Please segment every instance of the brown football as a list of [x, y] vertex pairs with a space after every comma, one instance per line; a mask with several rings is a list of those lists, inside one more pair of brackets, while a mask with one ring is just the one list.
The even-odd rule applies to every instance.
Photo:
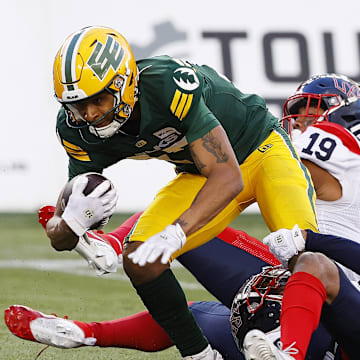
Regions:
[[[79, 177], [84, 176], [88, 177], [88, 182], [83, 192], [85, 196], [86, 195], [90, 194], [96, 187], [106, 180], [109, 180], [111, 185], [107, 191], [108, 191], [114, 187], [111, 181], [101, 174], [99, 173], [92, 172], [88, 173], [81, 174], [73, 178], [67, 182], [63, 190], [61, 201], [61, 209], [64, 211], [70, 196], [72, 192], [72, 188], [74, 183]], [[92, 230], [96, 229], [100, 229], [108, 223], [110, 217], [106, 217], [91, 227]]]

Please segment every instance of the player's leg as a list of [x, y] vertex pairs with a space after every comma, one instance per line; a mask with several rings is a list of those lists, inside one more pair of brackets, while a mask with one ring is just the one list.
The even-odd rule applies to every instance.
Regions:
[[244, 341], [244, 346], [247, 359], [262, 359], [265, 354], [269, 356], [272, 355], [276, 359], [292, 359], [301, 360], [305, 359], [311, 337], [313, 333], [319, 324], [322, 309], [324, 302], [331, 303], [336, 297], [339, 291], [340, 285], [340, 281], [338, 269], [336, 265], [324, 255], [319, 253], [304, 253], [298, 258], [292, 274], [285, 286], [280, 320], [282, 349], [278, 349], [268, 340], [264, 334], [258, 331], [249, 332]]
[[[187, 306], [184, 293], [168, 265], [162, 265], [160, 261], [140, 267], [134, 264], [127, 256], [142, 242], [146, 240], [151, 236], [161, 231], [169, 224], [173, 223], [191, 204], [206, 181], [206, 177], [187, 174], [181, 174], [160, 191], [152, 204], [146, 209], [129, 235], [129, 241], [124, 247], [124, 268], [132, 282], [138, 294], [153, 317], [165, 330], [184, 357], [199, 353], [207, 347], [207, 341], [200, 330]], [[195, 236], [189, 236], [185, 245], [174, 257], [195, 248], [208, 241], [224, 229], [227, 225], [238, 213], [236, 203], [234, 203], [216, 217], [217, 219], [204, 229], [197, 232]]]
[[[261, 271], [262, 267], [271, 264], [279, 264], [275, 258], [261, 242], [245, 233], [227, 227], [218, 237], [201, 246], [186, 253], [177, 258], [207, 289], [223, 303], [230, 307], [234, 296], [242, 283], [252, 275]], [[239, 352], [233, 340], [229, 323], [229, 308], [217, 303], [197, 302], [190, 306], [197, 322], [212, 346], [219, 351], [226, 359], [238, 358]], [[114, 333], [121, 334], [121, 343], [124, 347], [128, 333], [132, 342], [136, 340], [130, 335], [134, 332], [124, 329], [116, 329], [117, 324], [126, 325], [123, 321], [99, 323], [98, 328], [103, 332], [96, 331], [94, 337], [106, 339], [103, 344], [115, 343], [112, 339]], [[141, 330], [144, 326], [145, 315], [137, 315], [126, 319], [131, 328], [137, 324], [130, 324], [136, 319], [139, 327], [138, 331], [139, 337], [136, 341], [141, 345], [140, 349], [144, 350], [144, 345], [149, 338], [149, 345], [161, 343], [161, 332], [159, 326], [156, 331], [152, 325], [151, 336], [143, 336]], [[119, 237], [122, 228], [127, 227], [123, 225], [111, 233]], [[111, 325], [115, 326], [112, 330]], [[157, 341], [156, 337], [160, 337]]]
[[271, 231], [275, 231], [282, 228], [286, 228], [291, 229], [297, 223], [301, 229], [310, 229], [317, 231], [316, 215], [315, 210], [315, 193], [309, 173], [305, 167], [301, 162], [288, 136], [280, 129], [273, 132], [263, 144], [255, 151], [251, 154], [243, 165], [247, 167], [250, 175], [258, 203], [264, 220]]
[[[241, 245], [238, 238], [238, 231], [231, 229], [224, 235], [218, 235], [229, 241], [227, 242], [217, 237], [203, 245], [186, 253], [181, 255], [176, 259], [188, 270], [189, 270], [204, 287], [223, 304], [230, 308], [232, 304], [233, 299], [241, 285], [251, 276], [260, 272], [263, 266], [267, 266], [271, 260], [267, 249], [256, 248], [257, 252], [257, 257], [248, 252], [251, 244], [247, 244], [247, 252], [236, 245]], [[234, 244], [229, 243], [233, 239]], [[255, 249], [254, 245], [251, 249]]]
[[[252, 275], [260, 271], [262, 267], [271, 264], [279, 264], [273, 256], [261, 242], [240, 231], [228, 228], [216, 238], [203, 245], [180, 256], [178, 260], [215, 296], [222, 302], [230, 307], [234, 296], [242, 283]], [[227, 356], [234, 353], [234, 344], [229, 323], [229, 309], [217, 303], [195, 303], [190, 307], [197, 322], [212, 346]], [[112, 339], [114, 333], [121, 333], [121, 343], [123, 347], [128, 334], [133, 342], [132, 333], [123, 329], [116, 329], [117, 325], [126, 325], [123, 321], [100, 323], [102, 332], [97, 331], [94, 336], [106, 339], [104, 344], [114, 343]], [[161, 343], [161, 339], [152, 341], [154, 337], [160, 336], [159, 326], [156, 332], [152, 326], [151, 336], [141, 336], [141, 330], [144, 325], [141, 321], [146, 320], [144, 315], [136, 317], [127, 319], [129, 325], [134, 326], [131, 322], [136, 319], [139, 326], [138, 334], [140, 339], [136, 340], [143, 350], [147, 338], [151, 339], [149, 345]], [[213, 326], [217, 321], [226, 324], [225, 328], [219, 324]], [[224, 343], [225, 338], [232, 340]], [[197, 312], [192, 311], [196, 306]], [[110, 335], [103, 336], [106, 332]], [[217, 339], [223, 339], [220, 343]]]
[[[173, 223], [185, 210], [189, 208], [206, 181], [205, 176], [182, 173], [173, 180], [158, 192], [155, 199], [140, 217], [129, 235], [129, 241], [145, 241], [150, 237], [160, 232], [169, 224]], [[213, 238], [223, 231], [229, 223], [237, 217], [240, 212], [238, 203], [234, 199], [225, 209], [206, 225], [196, 232], [187, 237], [186, 243], [179, 251], [174, 253], [174, 258], [205, 243]]]
[[339, 292], [335, 299], [330, 304], [325, 302], [321, 317], [321, 321], [327, 329], [336, 339], [340, 347], [349, 359], [359, 359], [360, 318], [356, 315], [360, 313], [360, 294], [358, 286], [355, 286], [346, 276], [342, 269], [338, 266], [340, 281], [340, 287]]
[[135, 349], [148, 352], [161, 351], [174, 345], [166, 333], [151, 316], [148, 311], [143, 311], [138, 313], [118, 319], [108, 321], [84, 323], [85, 322], [76, 322], [77, 325], [97, 339], [95, 346], [106, 347], [114, 347]]
[[[153, 320], [148, 312], [145, 311], [134, 315], [120, 319], [107, 322], [89, 323], [90, 324], [81, 323], [90, 327], [93, 335], [97, 339], [96, 346], [108, 347], [111, 346], [132, 348], [144, 351], [157, 351], [165, 349], [173, 345], [170, 339], [158, 324]], [[243, 358], [234, 341], [231, 331], [229, 319], [230, 315], [230, 310], [222, 304], [213, 301], [209, 302], [194, 302], [189, 305], [197, 322], [210, 342], [211, 346], [217, 350], [223, 355], [224, 359], [233, 360]]]
[[[185, 359], [210, 359], [217, 358], [216, 352], [212, 350], [207, 340], [200, 329], [187, 305], [185, 295], [180, 285], [170, 269], [169, 264], [164, 265], [159, 260], [152, 264], [147, 264], [141, 268], [130, 261], [128, 256], [139, 242], [125, 244], [123, 254], [124, 264], [124, 268], [139, 296], [155, 321], [164, 329]], [[217, 356], [221, 359], [220, 355]]]
[[190, 306], [196, 320], [213, 348], [217, 350], [221, 353], [225, 360], [242, 360], [244, 358], [241, 352], [238, 348], [233, 337], [230, 324], [230, 312], [229, 308], [217, 302], [210, 301], [208, 302], [193, 302]]
[[[102, 347], [114, 347], [135, 349], [148, 352], [161, 351], [174, 345], [168, 336], [160, 326], [153, 320], [148, 311], [143, 311], [133, 315], [111, 321], [93, 322], [88, 323], [60, 318], [52, 315], [47, 315], [27, 307], [19, 305], [14, 305], [5, 310], [5, 322], [13, 334], [24, 339], [42, 343], [61, 348], [73, 348], [85, 345], [92, 345]], [[231, 331], [229, 319], [230, 315], [230, 310], [222, 304], [215, 302], [194, 302], [189, 304], [197, 322], [210, 342], [213, 348], [217, 349], [223, 355], [225, 360], [234, 360], [243, 358], [234, 341]]]
[[66, 318], [60, 318], [55, 315], [48, 315], [25, 306], [21, 305], [13, 305], [5, 310], [4, 315], [5, 322], [11, 332], [15, 335], [21, 338], [61, 348], [74, 348], [85, 345], [94, 345], [96, 341], [91, 332], [87, 332], [76, 324]]
[[[282, 311], [280, 320], [281, 328], [281, 339], [284, 348], [288, 347], [295, 341], [295, 347], [299, 350], [299, 354], [295, 355], [295, 359], [304, 359], [305, 357], [312, 334], [319, 324], [322, 308], [325, 301], [328, 303], [332, 302], [338, 294], [340, 282], [338, 271], [336, 266], [332, 261], [322, 254], [318, 253], [304, 253], [298, 258], [292, 274], [285, 288], [282, 306]], [[294, 322], [298, 325], [294, 328]]]
[[4, 316], [6, 325], [13, 334], [24, 339], [62, 348], [74, 348], [85, 345], [94, 345], [102, 347], [115, 347], [135, 349], [150, 352], [163, 350], [173, 345], [170, 339], [160, 326], [155, 322], [147, 311], [143, 311], [133, 315], [111, 321], [95, 322], [87, 323], [45, 314], [22, 305], [11, 305], [5, 312]]

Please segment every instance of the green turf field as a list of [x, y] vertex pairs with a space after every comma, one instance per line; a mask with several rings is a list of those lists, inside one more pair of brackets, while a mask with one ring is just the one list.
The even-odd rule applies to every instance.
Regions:
[[[23, 304], [46, 313], [55, 313], [59, 316], [68, 315], [70, 319], [85, 321], [96, 321], [109, 320], [128, 315], [144, 309], [143, 305], [120, 269], [117, 274], [101, 278], [93, 276], [93, 270], [87, 268], [85, 262], [76, 253], [66, 252], [58, 253], [51, 248], [43, 230], [37, 222], [37, 214], [0, 214], [0, 276], [1, 280], [0, 307], [1, 311], [13, 304]], [[164, 351], [155, 353], [147, 353], [125, 349], [88, 347], [78, 349], [64, 350], [50, 347], [40, 356], [38, 360], [100, 360], [131, 359], [135, 360], [150, 359], [182, 359], [174, 347]], [[21, 340], [10, 333], [2, 319], [0, 325], [0, 360], [34, 360], [43, 345]], [[186, 293], [188, 300], [208, 300], [213, 299], [185, 269], [175, 268], [174, 270]], [[231, 226], [247, 231], [252, 236], [261, 238], [268, 233], [260, 216], [255, 214], [243, 214]], [[109, 231], [129, 216], [117, 214], [113, 217], [105, 230]]]

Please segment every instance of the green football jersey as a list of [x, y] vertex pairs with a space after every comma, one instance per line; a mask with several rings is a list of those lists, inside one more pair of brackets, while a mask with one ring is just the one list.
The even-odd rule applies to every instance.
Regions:
[[160, 56], [137, 61], [139, 76], [139, 103], [141, 115], [139, 134], [135, 136], [126, 135], [120, 132], [108, 139], [102, 140], [89, 132], [88, 128], [76, 129], [71, 126], [64, 108], [59, 111], [57, 122], [57, 131], [59, 138], [69, 157], [69, 177], [89, 171], [101, 172], [105, 168], [123, 159], [146, 159], [155, 158], [168, 161], [176, 165], [178, 171], [198, 173], [189, 151], [189, 143], [200, 138], [220, 124], [225, 129], [240, 164], [267, 138], [272, 130], [280, 125], [278, 120], [268, 111], [264, 99], [254, 94], [243, 94], [231, 82], [211, 68], [204, 65], [200, 66], [166, 56]]

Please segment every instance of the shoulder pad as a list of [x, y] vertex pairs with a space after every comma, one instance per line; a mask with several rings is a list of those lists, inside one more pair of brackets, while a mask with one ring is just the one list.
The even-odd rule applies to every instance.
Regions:
[[342, 126], [335, 123], [325, 122], [320, 122], [317, 124], [313, 125], [313, 126], [336, 136], [341, 140], [345, 147], [346, 147], [352, 152], [360, 155], [360, 145], [358, 141], [353, 134]]
[[191, 63], [178, 59], [165, 56], [152, 58], [140, 63], [140, 84], [143, 83], [144, 91], [152, 91], [152, 98], [159, 103], [169, 109], [171, 113], [181, 121], [188, 115], [193, 107], [198, 103], [202, 93], [203, 81], [197, 72], [196, 68]]

